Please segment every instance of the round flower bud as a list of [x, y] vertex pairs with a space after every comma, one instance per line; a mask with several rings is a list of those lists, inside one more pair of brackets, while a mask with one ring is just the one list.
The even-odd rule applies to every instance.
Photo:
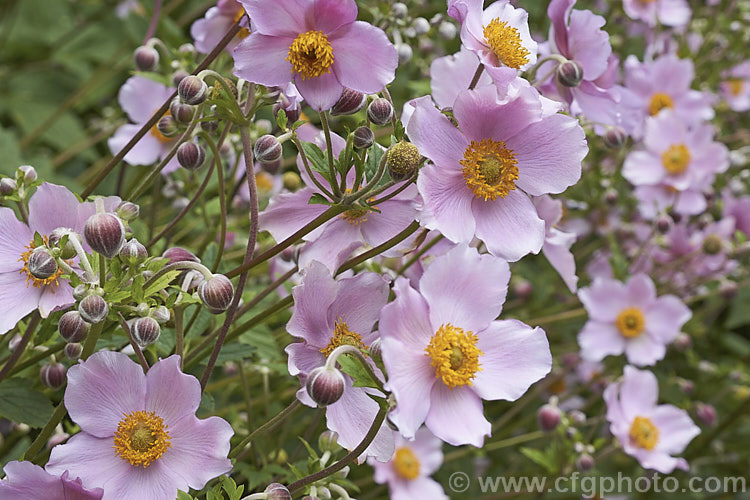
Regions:
[[78, 359], [81, 356], [83, 348], [80, 343], [69, 343], [65, 345], [65, 346], [63, 351], [65, 355], [69, 360], [74, 361]]
[[414, 144], [405, 141], [401, 141], [389, 149], [387, 153], [387, 158], [386, 165], [390, 174], [392, 179], [397, 181], [404, 180], [412, 176], [417, 170], [421, 160], [421, 156], [418, 149]]
[[333, 452], [337, 451], [341, 448], [338, 444], [339, 435], [336, 431], [327, 430], [320, 434], [318, 441], [318, 446], [320, 450], [324, 452], [327, 451]]
[[36, 171], [34, 167], [30, 165], [24, 165], [17, 168], [17, 170], [21, 173], [22, 180], [26, 183], [31, 183], [37, 180], [38, 176]]
[[[278, 116], [279, 111], [283, 111], [287, 118], [287, 123], [292, 124], [297, 121], [300, 117], [301, 110], [299, 106], [292, 106], [289, 100], [284, 95], [280, 95], [280, 100], [273, 104], [273, 115], [274, 117]], [[257, 121], [256, 124], [257, 127]]]
[[162, 257], [168, 258], [170, 264], [177, 262], [200, 262], [199, 258], [189, 251], [183, 248], [179, 247], [172, 247], [163, 252]]
[[577, 87], [583, 79], [583, 69], [580, 63], [576, 61], [569, 60], [557, 66], [556, 72], [557, 80], [561, 85], [567, 87]]
[[132, 265], [142, 262], [148, 257], [147, 248], [136, 239], [132, 238], [124, 244], [119, 253], [120, 258]]
[[61, 252], [60, 257], [65, 260], [73, 258], [77, 254], [76, 249], [71, 240], [72, 238], [76, 238], [80, 244], [83, 241], [80, 235], [67, 228], [60, 227], [53, 230], [48, 237], [48, 241], [51, 247], [58, 247], [61, 240], [67, 233], [68, 239], [64, 248], [61, 248]]
[[87, 335], [89, 328], [89, 324], [83, 319], [78, 311], [69, 311], [64, 314], [61, 317], [58, 324], [58, 329], [61, 337], [67, 342], [73, 343], [82, 341]]
[[282, 145], [276, 137], [272, 135], [262, 135], [255, 143], [253, 150], [256, 160], [262, 163], [272, 163], [282, 158]]
[[279, 483], [270, 483], [264, 491], [267, 500], [291, 500], [292, 498], [290, 493], [288, 489], [283, 485]]
[[345, 87], [340, 98], [330, 110], [332, 116], [345, 115], [350, 115], [359, 111], [363, 108], [367, 101], [366, 95], [355, 90]]
[[29, 257], [27, 266], [30, 274], [37, 279], [44, 280], [51, 277], [57, 272], [58, 268], [57, 262], [45, 247], [35, 248]]
[[178, 97], [172, 100], [170, 107], [170, 113], [178, 123], [182, 123], [186, 124], [190, 122], [193, 118], [195, 113], [195, 108], [188, 104], [182, 103]]
[[369, 127], [361, 126], [354, 130], [353, 137], [353, 146], [358, 149], [366, 149], [372, 146], [374, 143], [375, 138], [374, 133]]
[[395, 16], [393, 17], [402, 18], [406, 17], [408, 13], [408, 9], [406, 5], [402, 2], [398, 2], [393, 4], [391, 8], [391, 13]]
[[204, 148], [195, 142], [183, 142], [178, 148], [176, 155], [181, 166], [189, 170], [195, 170], [201, 167], [205, 161], [206, 153]]
[[125, 230], [122, 221], [113, 213], [96, 213], [88, 218], [84, 227], [84, 237], [89, 246], [98, 253], [108, 258], [116, 256], [125, 242]]
[[286, 172], [282, 175], [282, 179], [283, 187], [288, 190], [293, 192], [299, 189], [302, 185], [301, 179], [299, 175], [295, 172]]
[[625, 131], [621, 127], [615, 126], [607, 129], [604, 135], [603, 140], [606, 147], [613, 149], [618, 149], [624, 146], [627, 140], [627, 135]]
[[90, 323], [95, 324], [104, 320], [107, 316], [109, 311], [106, 301], [99, 295], [91, 294], [83, 298], [78, 305], [78, 311], [84, 320]]
[[381, 339], [377, 338], [370, 344], [369, 349], [369, 354], [373, 361], [378, 362], [382, 362], [382, 350]]
[[413, 54], [413, 50], [410, 45], [405, 43], [400, 43], [397, 47], [398, 60], [400, 64], [405, 64], [409, 62], [412, 58]]
[[182, 69], [178, 69], [180, 70], [175, 71], [172, 76], [172, 81], [174, 86], [178, 86], [181, 81], [190, 74], [188, 72]]
[[679, 378], [677, 382], [679, 387], [681, 391], [688, 395], [691, 395], [694, 391], [694, 384], [691, 380], [683, 379]]
[[658, 217], [656, 221], [656, 227], [657, 231], [661, 234], [665, 234], [672, 228], [673, 222], [670, 216], [665, 214]]
[[134, 57], [135, 67], [140, 71], [153, 71], [157, 68], [159, 61], [159, 55], [158, 51], [151, 47], [147, 46], [139, 46], [134, 52]]
[[594, 467], [595, 463], [593, 457], [588, 454], [581, 454], [576, 461], [576, 466], [579, 471], [584, 472], [590, 471]]
[[718, 291], [721, 296], [726, 299], [730, 299], [734, 297], [737, 293], [739, 288], [736, 282], [732, 281], [723, 281], [719, 286]]
[[201, 78], [190, 74], [181, 80], [178, 86], [178, 94], [181, 100], [186, 103], [192, 105], [196, 105], [202, 103], [207, 98], [208, 86]]
[[142, 349], [152, 344], [157, 341], [160, 335], [161, 331], [159, 323], [154, 318], [148, 317], [143, 317], [135, 320], [130, 326], [130, 331], [133, 338]]
[[73, 290], [73, 296], [76, 301], [79, 301], [83, 299], [88, 293], [88, 286], [84, 284], [78, 284]]
[[387, 99], [383, 98], [378, 98], [371, 102], [368, 108], [367, 113], [369, 120], [373, 123], [380, 126], [386, 125], [393, 117], [393, 107]]
[[177, 135], [179, 131], [175, 118], [170, 115], [166, 115], [159, 120], [157, 124], [157, 128], [160, 133], [166, 137], [173, 137]]
[[208, 121], [202, 121], [200, 125], [202, 129], [203, 130], [209, 133], [211, 133], [217, 131], [219, 127], [218, 121], [214, 120], [210, 120]]
[[214, 274], [212, 278], [201, 283], [198, 289], [198, 293], [201, 300], [208, 308], [211, 313], [218, 314], [228, 309], [234, 296], [234, 289], [230, 279], [221, 274]]
[[689, 335], [682, 332], [674, 339], [673, 343], [674, 347], [679, 350], [683, 352], [690, 348], [692, 343]]
[[702, 248], [703, 252], [709, 255], [717, 255], [722, 251], [723, 247], [723, 242], [720, 236], [714, 234], [710, 234], [705, 237], [703, 241]]
[[15, 180], [11, 178], [8, 177], [0, 179], [0, 195], [4, 196], [8, 196], [14, 193], [17, 188], [17, 184]]
[[580, 425], [586, 422], [586, 415], [582, 411], [576, 410], [572, 410], [569, 414], [570, 419], [572, 423], [576, 425]]
[[44, 365], [41, 369], [40, 375], [43, 383], [46, 387], [53, 389], [59, 389], [65, 384], [66, 378], [66, 367], [60, 363], [50, 363]]
[[541, 429], [545, 432], [550, 432], [556, 428], [559, 424], [561, 419], [561, 412], [558, 407], [550, 404], [544, 404], [539, 410], [537, 414], [538, 423]]
[[417, 35], [422, 35], [427, 33], [430, 29], [430, 24], [428, 20], [423, 17], [418, 17], [413, 20], [412, 25]]
[[445, 21], [440, 24], [438, 29], [438, 33], [443, 39], [450, 40], [456, 37], [458, 31], [457, 27], [452, 22]]
[[171, 317], [169, 309], [164, 306], [159, 306], [151, 310], [150, 315], [154, 319], [161, 324], [163, 324], [169, 321]]
[[308, 393], [312, 400], [320, 406], [327, 406], [334, 403], [340, 399], [345, 389], [345, 380], [343, 375], [337, 368], [329, 369], [324, 366], [313, 369], [309, 374], [306, 381], [306, 388]]

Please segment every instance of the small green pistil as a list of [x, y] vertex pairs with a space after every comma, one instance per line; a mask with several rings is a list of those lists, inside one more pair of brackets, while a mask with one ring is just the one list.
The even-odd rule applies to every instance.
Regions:
[[487, 184], [493, 186], [498, 184], [502, 178], [502, 163], [495, 158], [492, 157], [480, 162], [479, 166], [479, 170]]
[[140, 452], [148, 451], [154, 444], [156, 440], [148, 426], [143, 425], [139, 425], [130, 438], [133, 449]]
[[463, 365], [464, 357], [462, 352], [458, 346], [452, 348], [451, 353], [449, 358], [450, 364], [452, 370], [457, 370]]

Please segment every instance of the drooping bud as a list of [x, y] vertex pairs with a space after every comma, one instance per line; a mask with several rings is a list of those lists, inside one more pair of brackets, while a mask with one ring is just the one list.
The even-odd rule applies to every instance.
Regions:
[[135, 320], [130, 327], [131, 334], [136, 343], [143, 349], [157, 341], [160, 335], [161, 331], [159, 323], [154, 318], [148, 317], [143, 317]]
[[182, 103], [178, 97], [172, 100], [170, 107], [170, 113], [178, 123], [182, 123], [186, 124], [190, 122], [193, 118], [195, 113], [195, 108], [188, 104]]
[[67, 228], [60, 227], [53, 230], [48, 237], [48, 242], [51, 247], [58, 247], [62, 239], [66, 235], [68, 235], [68, 239], [65, 246], [61, 250], [60, 257], [65, 260], [73, 258], [77, 253], [74, 245], [71, 241], [72, 238], [76, 238], [80, 244], [83, 241], [80, 235]]
[[576, 461], [576, 466], [579, 471], [584, 472], [590, 471], [595, 466], [595, 462], [592, 456], [586, 453], [580, 455]]
[[310, 372], [306, 381], [306, 388], [308, 393], [312, 400], [320, 406], [327, 406], [334, 403], [340, 399], [345, 389], [345, 380], [343, 375], [337, 368], [327, 368], [323, 366], [314, 369]]
[[291, 495], [288, 489], [283, 485], [279, 483], [270, 483], [264, 491], [267, 500], [291, 500]]
[[336, 431], [327, 430], [320, 434], [318, 441], [318, 446], [320, 450], [324, 452], [327, 451], [333, 452], [337, 451], [341, 448], [338, 442], [339, 435]]
[[335, 116], [342, 115], [351, 115], [361, 110], [366, 103], [367, 97], [365, 94], [349, 88], [344, 88], [341, 96], [334, 106], [330, 110], [331, 115]]
[[191, 105], [196, 105], [202, 103], [207, 98], [208, 87], [206, 83], [200, 78], [194, 75], [190, 75], [183, 78], [178, 85], [178, 94], [182, 101]]
[[385, 125], [393, 118], [393, 107], [387, 99], [383, 98], [378, 98], [370, 103], [367, 112], [368, 117], [372, 123], [381, 126]]
[[16, 181], [11, 178], [8, 177], [0, 179], [0, 195], [4, 196], [8, 196], [14, 193], [18, 187]]
[[292, 105], [288, 98], [284, 95], [280, 95], [280, 100], [273, 104], [273, 113], [274, 117], [278, 116], [279, 111], [283, 111], [287, 118], [288, 123], [292, 124], [300, 119], [301, 110], [299, 105]]
[[262, 135], [255, 143], [253, 150], [256, 160], [262, 163], [272, 163], [282, 158], [282, 145], [276, 137], [272, 135]]
[[189, 251], [183, 248], [179, 247], [172, 247], [163, 252], [162, 257], [168, 258], [170, 264], [177, 262], [200, 262], [199, 258]]
[[418, 149], [414, 144], [405, 141], [401, 141], [389, 149], [387, 153], [387, 160], [386, 164], [389, 173], [392, 179], [398, 181], [404, 180], [412, 176], [417, 170], [421, 160], [421, 156]]
[[354, 130], [353, 137], [353, 146], [358, 149], [366, 149], [372, 146], [374, 143], [375, 138], [374, 133], [369, 127], [361, 126]]
[[181, 81], [190, 74], [188, 72], [182, 69], [178, 69], [180, 70], [175, 71], [172, 76], [172, 81], [174, 86], [178, 86]]
[[58, 268], [57, 262], [45, 247], [35, 248], [29, 257], [27, 266], [30, 274], [35, 278], [42, 280], [49, 278], [57, 272]]
[[132, 265], [142, 262], [148, 257], [148, 253], [146, 247], [140, 243], [137, 239], [132, 238], [123, 245], [119, 253], [120, 258]]
[[34, 167], [30, 165], [24, 165], [17, 168], [18, 172], [20, 172], [22, 180], [26, 183], [32, 183], [36, 181], [38, 177], [37, 173]]
[[298, 190], [302, 185], [301, 179], [299, 175], [295, 172], [285, 172], [282, 176], [282, 183], [284, 188], [288, 190], [293, 192]]
[[89, 289], [87, 285], [83, 284], [78, 284], [73, 290], [73, 296], [76, 301], [79, 301], [85, 297], [88, 293]]
[[134, 52], [134, 57], [135, 67], [140, 71], [153, 71], [157, 68], [159, 61], [159, 54], [157, 50], [152, 47], [146, 46], [139, 46]]
[[696, 415], [701, 422], [705, 425], [710, 427], [716, 425], [717, 416], [716, 411], [714, 407], [710, 405], [702, 403], [698, 403], [696, 410]]
[[198, 289], [198, 293], [201, 300], [208, 308], [211, 313], [218, 314], [228, 309], [232, 302], [234, 295], [234, 289], [230, 279], [221, 274], [214, 274], [213, 277], [201, 283]]
[[67, 342], [81, 342], [87, 335], [89, 328], [89, 324], [83, 319], [78, 311], [69, 311], [64, 314], [61, 317], [58, 324], [58, 329], [61, 337]]
[[561, 412], [559, 408], [551, 404], [544, 404], [539, 410], [537, 414], [538, 423], [541, 429], [545, 432], [550, 432], [556, 428], [559, 424], [561, 419]]
[[83, 298], [78, 305], [78, 311], [84, 320], [90, 323], [95, 324], [104, 320], [109, 312], [107, 303], [101, 296], [94, 294], [90, 294]]
[[657, 231], [661, 234], [665, 234], [672, 228], [673, 222], [671, 218], [668, 214], [663, 214], [658, 217], [656, 221], [656, 227]]
[[120, 220], [128, 221], [132, 220], [138, 217], [139, 213], [139, 205], [128, 201], [122, 201], [118, 206], [114, 212], [122, 219]]
[[259, 163], [263, 171], [273, 175], [277, 174], [281, 170], [282, 166], [282, 159], [280, 158], [276, 160], [271, 162]]
[[50, 363], [44, 365], [41, 369], [40, 375], [43, 383], [46, 387], [53, 389], [59, 389], [65, 384], [66, 378], [66, 367], [60, 363]]
[[622, 128], [618, 126], [614, 126], [607, 129], [603, 137], [603, 140], [606, 147], [613, 149], [618, 149], [624, 146], [627, 140], [627, 136], [626, 132]]
[[154, 319], [161, 324], [163, 324], [169, 321], [171, 316], [168, 308], [164, 306], [158, 306], [150, 311], [150, 316]]
[[83, 348], [80, 343], [69, 343], [65, 345], [65, 346], [63, 351], [65, 355], [69, 360], [74, 361], [78, 359], [81, 356]]
[[577, 87], [583, 79], [583, 68], [579, 62], [572, 60], [568, 60], [558, 66], [556, 71], [557, 81], [562, 85], [566, 87]]
[[381, 339], [377, 338], [370, 344], [369, 349], [369, 356], [377, 363], [382, 362], [382, 348]]
[[88, 218], [84, 227], [84, 237], [88, 245], [96, 252], [108, 258], [111, 258], [118, 254], [125, 241], [125, 230], [122, 221], [113, 213], [96, 213]]
[[184, 142], [178, 147], [177, 154], [177, 159], [181, 166], [189, 170], [195, 170], [201, 167], [205, 161], [206, 153], [204, 148], [200, 145], [194, 142]]
[[170, 115], [166, 115], [159, 120], [157, 124], [157, 128], [160, 133], [166, 137], [174, 137], [179, 133], [179, 129], [175, 118]]

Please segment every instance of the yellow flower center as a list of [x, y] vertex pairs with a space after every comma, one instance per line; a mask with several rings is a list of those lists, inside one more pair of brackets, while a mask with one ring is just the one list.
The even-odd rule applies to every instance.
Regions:
[[[26, 282], [27, 288], [31, 283], [36, 288], [41, 288], [49, 285], [51, 293], [54, 293], [56, 288], [59, 286], [59, 279], [63, 273], [63, 269], [59, 267], [52, 275], [44, 279], [40, 279], [33, 276], [28, 267], [29, 259], [36, 246], [33, 239], [26, 247], [27, 251], [23, 252], [18, 260], [23, 263], [23, 267], [19, 272], [19, 274], [26, 274]], [[48, 243], [48, 236], [43, 237], [46, 246]]]
[[738, 96], [742, 92], [744, 84], [744, 80], [736, 78], [734, 78], [726, 81], [727, 86], [729, 91], [732, 96]]
[[691, 159], [691, 155], [689, 149], [683, 144], [675, 144], [670, 146], [667, 150], [662, 153], [662, 163], [665, 170], [671, 175], [678, 175], [683, 173], [687, 168]]
[[616, 327], [624, 337], [631, 338], [639, 336], [643, 331], [645, 327], [645, 320], [642, 311], [636, 307], [631, 307], [623, 310], [619, 313], [616, 319]]
[[436, 378], [442, 378], [443, 383], [452, 389], [457, 386], [472, 385], [472, 380], [477, 372], [481, 370], [478, 357], [484, 353], [476, 345], [478, 338], [472, 331], [466, 332], [462, 329], [449, 324], [443, 324], [433, 336], [425, 350], [425, 354], [431, 358], [431, 366], [435, 368]]
[[299, 35], [292, 43], [289, 49], [287, 60], [292, 64], [292, 72], [298, 73], [303, 80], [310, 78], [316, 78], [323, 74], [329, 73], [334, 61], [333, 49], [326, 35], [319, 31], [309, 31]]
[[419, 475], [420, 463], [417, 457], [410, 447], [400, 447], [395, 452], [393, 459], [393, 467], [396, 473], [401, 477], [408, 480], [415, 480]]
[[260, 172], [255, 175], [256, 185], [258, 190], [262, 192], [271, 192], [274, 186], [273, 177], [269, 174], [265, 172]]
[[[161, 133], [161, 132], [158, 128], [158, 120], [157, 123], [150, 128], [150, 134], [156, 138], [159, 142], [164, 143], [169, 143], [172, 139], [168, 137]], [[171, 116], [171, 111], [167, 110], [163, 116]]]
[[529, 62], [530, 52], [522, 44], [520, 33], [516, 28], [509, 26], [507, 22], [502, 21], [498, 18], [494, 18], [483, 30], [483, 35], [487, 43], [500, 62], [511, 68], [518, 69]]
[[[236, 36], [241, 39], [243, 39], [250, 35], [250, 30], [242, 26]], [[241, 19], [245, 14], [244, 8], [239, 8], [233, 19], [234, 24]]]
[[466, 149], [463, 158], [459, 162], [463, 167], [462, 171], [466, 184], [473, 192], [476, 197], [492, 201], [499, 197], [504, 198], [510, 191], [515, 189], [515, 182], [518, 178], [517, 162], [514, 152], [506, 147], [504, 142], [490, 139], [484, 139], [478, 142], [472, 141]]
[[334, 327], [334, 331], [332, 336], [328, 345], [319, 350], [327, 356], [337, 348], [343, 345], [350, 345], [362, 349], [368, 348], [362, 341], [362, 336], [349, 330], [347, 325], [340, 316], [338, 318]]
[[131, 413], [125, 413], [123, 418], [119, 423], [114, 436], [114, 443], [115, 455], [135, 466], [147, 467], [154, 461], [158, 459], [171, 447], [170, 436], [162, 419], [153, 412], [136, 411]]
[[674, 106], [673, 102], [670, 96], [664, 93], [657, 92], [652, 95], [651, 100], [649, 104], [649, 112], [651, 116], [657, 115], [662, 109], [667, 108], [673, 108]]
[[637, 416], [632, 423], [629, 433], [632, 443], [641, 448], [648, 450], [652, 450], [657, 444], [659, 436], [659, 431], [650, 419], [645, 417]]

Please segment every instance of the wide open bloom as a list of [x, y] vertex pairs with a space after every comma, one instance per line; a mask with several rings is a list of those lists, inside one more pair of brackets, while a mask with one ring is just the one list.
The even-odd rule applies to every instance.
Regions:
[[484, 65], [493, 67], [504, 66], [518, 70], [528, 69], [537, 61], [537, 44], [531, 37], [528, 24], [528, 13], [520, 8], [515, 8], [506, 0], [496, 1], [483, 10], [483, 0], [449, 0], [448, 13], [461, 23], [461, 40], [463, 45], [476, 53]]
[[607, 419], [610, 423], [610, 431], [620, 442], [624, 451], [638, 460], [642, 467], [664, 473], [670, 473], [676, 468], [687, 470], [688, 465], [685, 459], [672, 456], [682, 452], [692, 439], [700, 433], [700, 429], [696, 426], [685, 411], [672, 405], [657, 405], [659, 388], [656, 376], [652, 372], [625, 366], [622, 380], [607, 387], [604, 393], [604, 398], [607, 405]]
[[502, 310], [510, 274], [507, 263], [489, 255], [479, 255], [475, 248], [459, 245], [447, 253], [436, 258], [419, 280], [419, 291], [412, 288], [406, 278], [397, 278], [394, 288], [397, 298], [382, 309], [379, 326], [382, 337], [382, 355], [388, 374], [387, 388], [396, 398], [397, 404], [390, 417], [405, 438], [413, 438], [423, 422], [435, 436], [452, 445], [470, 444], [481, 448], [485, 436], [490, 436], [491, 424], [484, 418], [482, 400], [515, 400], [526, 392], [530, 385], [544, 377], [551, 369], [551, 356], [544, 330], [532, 328], [516, 320], [495, 320]]
[[293, 80], [300, 93], [311, 107], [318, 111], [330, 109], [337, 101], [346, 87], [368, 94], [380, 92], [394, 78], [398, 60], [397, 52], [383, 31], [367, 23], [356, 20], [358, 12], [356, 0], [240, 0], [253, 22], [253, 32], [234, 49], [235, 74], [249, 81], [268, 86], [282, 86]]
[[[380, 311], [387, 301], [389, 287], [386, 279], [376, 273], [364, 272], [353, 277], [334, 280], [328, 268], [315, 260], [305, 270], [301, 284], [293, 288], [295, 310], [287, 326], [287, 332], [303, 341], [288, 345], [285, 350], [289, 356], [288, 368], [291, 375], [306, 377], [310, 371], [325, 364], [327, 356], [340, 345], [352, 345], [366, 350], [379, 335], [373, 329]], [[368, 394], [383, 396], [379, 391], [361, 387], [353, 387], [351, 378], [345, 374], [347, 385], [342, 397], [337, 402], [326, 407], [327, 428], [338, 433], [340, 445], [350, 450], [355, 448], [363, 439], [379, 412], [379, 405]], [[372, 456], [381, 461], [388, 461], [393, 453], [393, 437], [391, 431], [385, 423], [363, 455]], [[316, 406], [303, 388], [297, 395], [303, 403]]]
[[230, 471], [232, 466], [227, 456], [233, 431], [227, 422], [216, 416], [201, 421], [194, 415], [201, 401], [200, 384], [196, 378], [180, 371], [178, 356], [171, 356], [154, 364], [145, 376], [140, 366], [122, 353], [101, 350], [92, 355], [88, 360], [70, 368], [64, 402], [70, 416], [82, 430], [65, 444], [54, 447], [46, 468], [48, 472], [59, 474], [66, 470], [82, 479], [85, 484], [104, 488], [103, 500], [126, 500], [135, 499], [174, 500], [178, 490], [201, 489], [210, 479]]
[[396, 449], [392, 459], [386, 463], [380, 463], [373, 460], [367, 460], [374, 469], [374, 479], [377, 484], [388, 483], [390, 498], [394, 500], [411, 500], [425, 498], [432, 500], [444, 500], [448, 498], [445, 494], [441, 485], [429, 476], [438, 470], [443, 461], [442, 441], [423, 427], [416, 432], [415, 439], [409, 441], [394, 431]]
[[[119, 152], [172, 94], [175, 89], [138, 75], [129, 78], [121, 88], [118, 94], [118, 102], [132, 123], [122, 125], [107, 142], [112, 154]], [[132, 149], [124, 156], [124, 161], [132, 165], [150, 165], [165, 157], [174, 145], [176, 138], [169, 138], [163, 135], [155, 124]], [[165, 175], [177, 170], [180, 166], [175, 155], [167, 164], [161, 172]]]
[[[236, 0], [218, 0], [217, 5], [208, 9], [203, 17], [192, 24], [190, 31], [194, 41], [194, 45], [198, 52], [206, 54], [210, 53], [227, 33], [234, 23], [245, 15], [244, 7]], [[241, 40], [247, 37], [251, 33], [246, 19], [241, 22], [242, 27], [236, 36], [230, 41], [225, 50], [231, 52]]]
[[581, 162], [587, 152], [584, 132], [575, 119], [558, 114], [546, 114], [536, 91], [529, 88], [520, 88], [514, 96], [499, 101], [495, 87], [485, 87], [461, 93], [456, 100], [453, 110], [459, 129], [434, 107], [428, 96], [413, 100], [415, 108], [407, 129], [410, 139], [433, 164], [422, 167], [417, 183], [424, 202], [419, 221], [429, 229], [437, 229], [452, 241], [468, 243], [476, 236], [482, 240], [492, 254], [514, 262], [530, 252], [538, 252], [544, 243], [545, 227], [528, 195], [560, 193], [579, 179], [581, 172]]
[[750, 110], [750, 60], [746, 60], [731, 69], [724, 74], [724, 79], [720, 84], [721, 95], [733, 111], [741, 112]]
[[[95, 204], [91, 202], [82, 203], [65, 187], [47, 183], [42, 183], [30, 199], [28, 206], [28, 225], [18, 220], [10, 208], [0, 207], [0, 299], [0, 335], [14, 327], [18, 321], [37, 308], [44, 319], [55, 309], [68, 306], [74, 303], [72, 288], [67, 280], [60, 279], [64, 271], [60, 268], [51, 276], [45, 279], [37, 279], [29, 272], [28, 265], [30, 255], [35, 247], [34, 240], [35, 231], [39, 233], [46, 241], [51, 233], [58, 228], [70, 229], [81, 235], [87, 219], [96, 212]], [[104, 198], [105, 211], [113, 212], [120, 202], [118, 197]], [[91, 251], [84, 240], [83, 247], [87, 252]], [[76, 268], [77, 256], [70, 263]]]
[[576, 274], [576, 263], [570, 248], [577, 239], [577, 234], [562, 231], [556, 227], [563, 215], [563, 206], [561, 201], [545, 195], [541, 197], [535, 197], [533, 201], [539, 215], [545, 221], [545, 239], [542, 249], [544, 255], [563, 280], [572, 293], [576, 293], [578, 278]]
[[0, 497], [4, 500], [30, 500], [34, 499], [57, 500], [98, 500], [102, 498], [103, 492], [101, 488], [88, 489], [83, 487], [80, 478], [70, 479], [68, 471], [63, 472], [62, 475], [52, 475], [39, 466], [27, 461], [13, 461], [5, 465], [4, 470], [6, 474], [6, 478], [0, 481]]
[[665, 356], [666, 345], [674, 340], [680, 332], [681, 327], [691, 318], [691, 311], [674, 295], [656, 296], [655, 286], [650, 278], [642, 273], [631, 277], [626, 284], [612, 279], [596, 279], [591, 286], [579, 290], [579, 297], [590, 317], [577, 337], [583, 358], [590, 361], [600, 361], [608, 355], [618, 355], [625, 352], [629, 363], [637, 365], [652, 365]]
[[646, 23], [651, 27], [656, 26], [657, 22], [667, 26], [683, 26], [687, 24], [691, 16], [691, 9], [686, 0], [623, 0], [623, 7], [625, 12], [631, 19], [640, 20]]

